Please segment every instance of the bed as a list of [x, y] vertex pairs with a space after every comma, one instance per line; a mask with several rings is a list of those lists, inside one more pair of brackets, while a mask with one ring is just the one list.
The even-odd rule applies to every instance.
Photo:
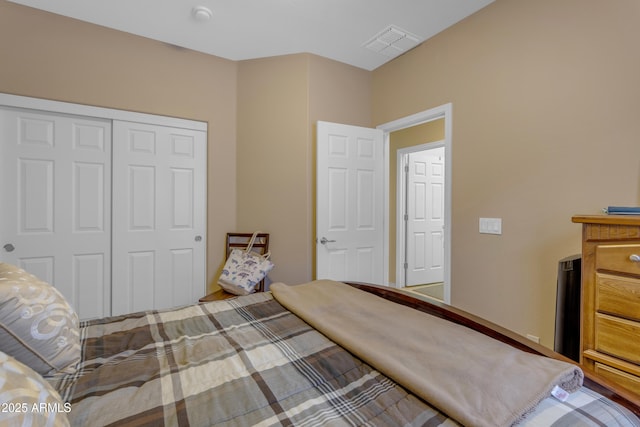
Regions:
[[[392, 289], [365, 284], [317, 281], [296, 286], [273, 284], [272, 291], [160, 311], [149, 311], [82, 322], [77, 325], [77, 347], [65, 361], [57, 352], [46, 368], [27, 366], [35, 362], [5, 354], [5, 337], [0, 336], [0, 370], [5, 380], [0, 391], [6, 410], [0, 412], [0, 422], [10, 420], [16, 425], [133, 426], [188, 426], [355, 425], [387, 426], [522, 425], [532, 426], [569, 425], [640, 426], [638, 397], [601, 380], [544, 347], [527, 344], [516, 335], [444, 304], [432, 304]], [[22, 370], [39, 382], [39, 392], [21, 396], [6, 394], [7, 384]], [[72, 325], [61, 320], [55, 324], [67, 333], [65, 349], [74, 336]], [[0, 329], [6, 331], [11, 322], [5, 322]], [[3, 283], [0, 263], [0, 293]]]

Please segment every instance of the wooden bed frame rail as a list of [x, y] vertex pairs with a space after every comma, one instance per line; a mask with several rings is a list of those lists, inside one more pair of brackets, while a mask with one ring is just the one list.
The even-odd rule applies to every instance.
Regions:
[[[505, 328], [469, 313], [446, 304], [433, 300], [429, 300], [411, 296], [406, 293], [387, 287], [357, 282], [344, 282], [350, 285], [389, 300], [453, 322], [467, 327], [524, 351], [576, 364], [576, 362]], [[599, 376], [589, 369], [579, 365], [585, 374], [584, 385], [628, 409], [635, 414], [640, 417], [640, 396]]]

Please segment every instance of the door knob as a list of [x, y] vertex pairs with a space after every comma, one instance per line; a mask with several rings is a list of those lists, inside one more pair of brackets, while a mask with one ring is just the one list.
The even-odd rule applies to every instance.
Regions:
[[15, 250], [14, 244], [8, 243], [3, 246], [3, 247], [7, 252], [11, 252]]
[[202, 239], [203, 238], [199, 235], [197, 235], [194, 240], [197, 242], [200, 242]]
[[332, 243], [337, 241], [335, 240], [329, 240], [325, 238], [327, 237], [322, 237], [320, 241], [320, 243], [324, 245], [328, 243]]

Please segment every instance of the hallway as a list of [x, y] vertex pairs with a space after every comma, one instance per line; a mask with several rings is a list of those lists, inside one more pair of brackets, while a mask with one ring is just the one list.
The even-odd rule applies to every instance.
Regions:
[[439, 301], [444, 303], [444, 286], [442, 282], [429, 284], [412, 286], [402, 288], [406, 291], [410, 292], [410, 293], [428, 297]]

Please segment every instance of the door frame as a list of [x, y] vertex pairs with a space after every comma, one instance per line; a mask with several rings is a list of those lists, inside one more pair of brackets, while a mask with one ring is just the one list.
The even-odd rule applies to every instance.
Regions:
[[[407, 260], [406, 240], [407, 230], [407, 222], [403, 219], [406, 212], [406, 204], [408, 201], [408, 191], [406, 178], [407, 174], [404, 170], [405, 165], [407, 165], [409, 154], [417, 152], [427, 151], [445, 147], [444, 140], [440, 140], [400, 149], [397, 156], [397, 189], [396, 193], [397, 197], [396, 212], [396, 288], [404, 288], [406, 285], [406, 269], [401, 267]], [[445, 189], [446, 187], [446, 148], [445, 150]]]
[[13, 107], [36, 110], [41, 110], [51, 112], [106, 119], [145, 123], [173, 127], [204, 131], [208, 131], [208, 123], [194, 120], [151, 114], [80, 104], [16, 95], [0, 93], [0, 106]]
[[[444, 239], [444, 302], [449, 304], [451, 299], [451, 239], [452, 171], [452, 102], [443, 105], [419, 112], [412, 115], [379, 125], [377, 129], [384, 130], [384, 158], [386, 159], [384, 168], [385, 186], [385, 193], [384, 198], [385, 212], [389, 212], [390, 207], [389, 186], [389, 165], [390, 153], [389, 143], [390, 133], [396, 131], [440, 119], [444, 119], [445, 174], [445, 193], [444, 216], [445, 220]], [[390, 227], [389, 221], [384, 221], [384, 228], [385, 241], [384, 248], [384, 260], [385, 258], [384, 275], [385, 279], [388, 284], [389, 265], [389, 250], [388, 239]]]

